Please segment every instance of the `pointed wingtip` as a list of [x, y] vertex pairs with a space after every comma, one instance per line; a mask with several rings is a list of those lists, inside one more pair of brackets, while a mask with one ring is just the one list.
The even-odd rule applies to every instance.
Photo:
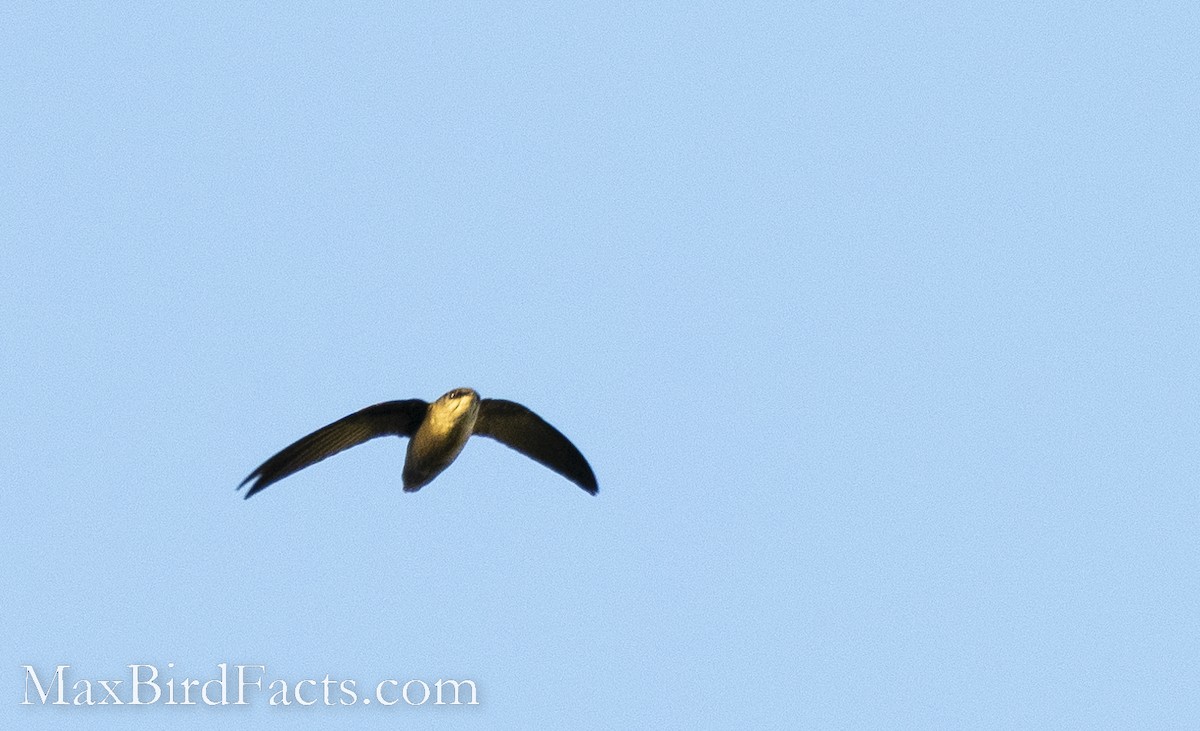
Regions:
[[235, 492], [240, 491], [249, 483], [259, 477], [258, 481], [251, 485], [250, 488], [243, 497], [243, 499], [248, 499], [265, 486], [257, 472], [251, 474], [246, 478], [235, 488]]

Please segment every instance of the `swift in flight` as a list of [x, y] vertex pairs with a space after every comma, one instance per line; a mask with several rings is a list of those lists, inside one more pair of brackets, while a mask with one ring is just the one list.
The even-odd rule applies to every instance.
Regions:
[[404, 491], [413, 492], [428, 484], [454, 461], [472, 435], [490, 437], [546, 466], [593, 495], [599, 490], [596, 478], [584, 456], [563, 434], [524, 406], [507, 400], [482, 398], [471, 388], [456, 388], [431, 403], [418, 399], [390, 401], [367, 407], [319, 429], [290, 445], [263, 463], [240, 484], [238, 490], [253, 481], [245, 497], [249, 497], [289, 475], [346, 449], [377, 437], [392, 435], [410, 438], [402, 475]]

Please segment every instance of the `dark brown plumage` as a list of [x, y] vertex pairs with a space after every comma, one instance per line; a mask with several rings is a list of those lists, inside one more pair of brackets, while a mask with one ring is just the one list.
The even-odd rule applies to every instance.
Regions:
[[471, 434], [490, 437], [550, 468], [593, 495], [599, 490], [595, 475], [583, 455], [564, 435], [527, 408], [514, 402], [497, 399], [481, 399], [471, 388], [453, 389], [431, 404], [419, 399], [389, 401], [365, 408], [330, 424], [300, 439], [263, 463], [242, 482], [238, 489], [253, 481], [245, 497], [249, 497], [275, 482], [332, 455], [373, 438], [389, 435], [410, 437], [403, 474], [404, 491], [416, 491], [431, 481], [455, 460]]

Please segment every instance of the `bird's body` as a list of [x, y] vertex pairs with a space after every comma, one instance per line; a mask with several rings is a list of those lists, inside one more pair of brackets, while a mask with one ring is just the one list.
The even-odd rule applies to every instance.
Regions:
[[247, 477], [238, 488], [253, 480], [247, 498], [276, 481], [338, 452], [378, 436], [393, 435], [410, 437], [402, 476], [405, 491], [416, 491], [430, 482], [456, 459], [472, 434], [493, 438], [545, 465], [594, 495], [598, 489], [596, 479], [585, 458], [566, 437], [527, 408], [510, 401], [480, 398], [473, 389], [458, 387], [431, 403], [416, 399], [386, 402], [368, 407], [326, 426], [299, 440], [272, 457]]
[[464, 389], [455, 389], [430, 405], [422, 422], [408, 444], [403, 475], [404, 488], [410, 491], [418, 489], [428, 483], [455, 460], [472, 434], [478, 417], [481, 401], [473, 390], [468, 395], [456, 396]]

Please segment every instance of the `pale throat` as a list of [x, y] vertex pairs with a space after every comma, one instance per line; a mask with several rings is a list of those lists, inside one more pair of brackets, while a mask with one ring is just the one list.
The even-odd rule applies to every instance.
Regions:
[[444, 402], [436, 402], [431, 405], [426, 418], [426, 427], [435, 434], [444, 435], [457, 431], [464, 430], [469, 434], [473, 429], [478, 413], [478, 401], [471, 401], [465, 398]]

